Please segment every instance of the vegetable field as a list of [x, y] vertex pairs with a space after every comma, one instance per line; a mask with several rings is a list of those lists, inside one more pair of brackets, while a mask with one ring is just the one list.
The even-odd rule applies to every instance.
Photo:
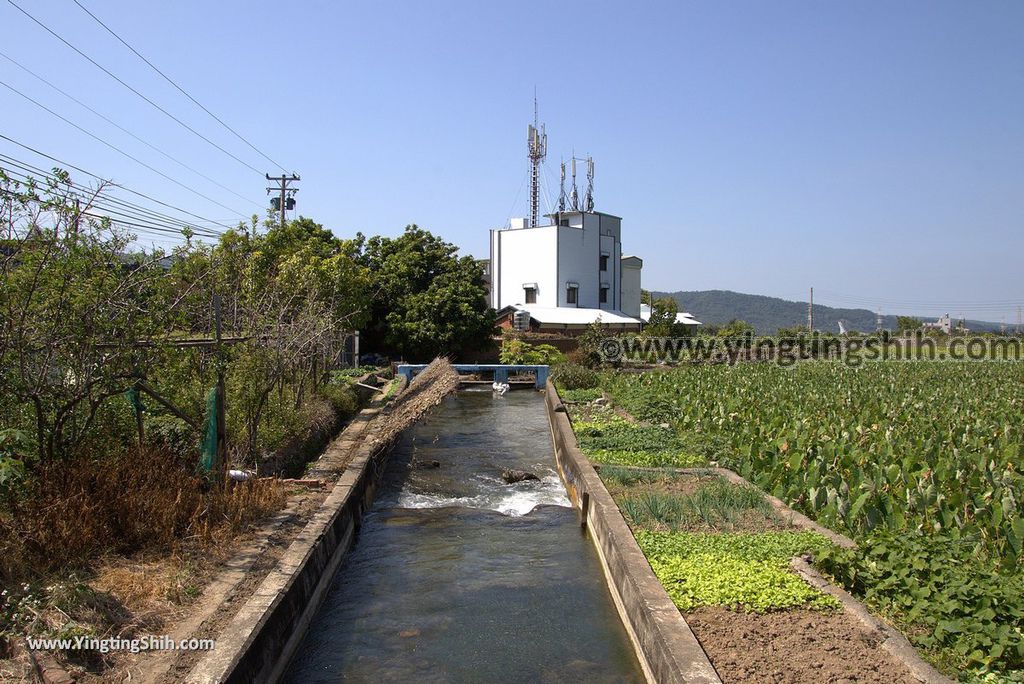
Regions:
[[[618, 405], [649, 425], [671, 424], [675, 436], [656, 450], [664, 457], [679, 448], [680, 465], [691, 465], [695, 454], [706, 454], [826, 525], [854, 536], [861, 546], [856, 552], [830, 551], [819, 559], [826, 569], [905, 630], [909, 637], [943, 668], [965, 677], [984, 676], [1019, 681], [1024, 667], [1024, 573], [1020, 565], [1024, 534], [1022, 507], [1021, 445], [1024, 440], [1024, 366], [1016, 363], [876, 363], [857, 368], [822, 361], [785, 369], [764, 363], [729, 366], [695, 365], [668, 371], [603, 375], [602, 388]], [[622, 444], [593, 444], [621, 455]]]

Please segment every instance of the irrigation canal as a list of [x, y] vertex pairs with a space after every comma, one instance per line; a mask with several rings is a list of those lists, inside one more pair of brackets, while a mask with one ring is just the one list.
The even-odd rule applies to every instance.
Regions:
[[[468, 682], [642, 682], [643, 676], [602, 575], [599, 558], [570, 505], [556, 470], [542, 396], [530, 390], [497, 395], [488, 390], [463, 391], [449, 398], [404, 435], [392, 453], [376, 503], [367, 514], [353, 550], [347, 555], [284, 678], [289, 682], [365, 681]], [[541, 480], [507, 484], [500, 477], [505, 468], [534, 472]]]

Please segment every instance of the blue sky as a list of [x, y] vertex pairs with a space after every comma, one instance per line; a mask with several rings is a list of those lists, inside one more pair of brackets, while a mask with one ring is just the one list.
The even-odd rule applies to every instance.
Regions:
[[[644, 286], [654, 290], [728, 289], [804, 300], [811, 285], [821, 304], [864, 306], [890, 313], [950, 314], [1016, 323], [1017, 303], [1024, 304], [1020, 267], [1024, 250], [1024, 2], [579, 2], [205, 2], [143, 3], [124, 0], [80, 0], [112, 28], [256, 146], [302, 176], [297, 208], [340, 234], [397, 234], [410, 221], [438, 233], [476, 256], [486, 256], [488, 230], [527, 212], [525, 137], [535, 86], [550, 139], [545, 178], [555, 200], [559, 157], [594, 156], [597, 209], [623, 216], [624, 250], [644, 257]], [[48, 35], [5, 1], [0, 2], [1, 50], [143, 138], [247, 198], [245, 202], [163, 158], [0, 58], [0, 78], [174, 178], [247, 215], [267, 202], [263, 178], [187, 132]], [[101, 145], [2, 87], [0, 133], [209, 218], [230, 219], [233, 212], [211, 204]], [[69, 0], [15, 0], [89, 55], [192, 126], [263, 172], [276, 170], [146, 67]], [[0, 139], [0, 152], [46, 167], [50, 164]]]

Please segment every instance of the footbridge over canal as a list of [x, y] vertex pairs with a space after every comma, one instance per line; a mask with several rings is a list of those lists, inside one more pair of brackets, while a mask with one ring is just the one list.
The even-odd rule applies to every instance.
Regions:
[[[549, 365], [509, 364], [454, 364], [453, 366], [460, 375], [469, 375], [486, 376], [483, 381], [514, 385], [532, 384], [536, 389], [544, 389], [549, 375]], [[411, 382], [414, 376], [427, 367], [427, 364], [400, 364], [397, 369], [399, 374]], [[512, 376], [533, 375], [533, 382], [509, 381]]]

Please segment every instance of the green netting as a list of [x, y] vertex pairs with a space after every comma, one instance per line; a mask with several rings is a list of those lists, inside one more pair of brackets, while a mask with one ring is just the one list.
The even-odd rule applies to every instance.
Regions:
[[206, 413], [203, 431], [203, 438], [201, 446], [201, 456], [198, 469], [208, 473], [212, 470], [216, 459], [217, 449], [217, 391], [214, 387], [209, 392], [206, 403]]
[[138, 391], [133, 387], [126, 391], [125, 395], [135, 412], [145, 412], [145, 407], [142, 402]]

